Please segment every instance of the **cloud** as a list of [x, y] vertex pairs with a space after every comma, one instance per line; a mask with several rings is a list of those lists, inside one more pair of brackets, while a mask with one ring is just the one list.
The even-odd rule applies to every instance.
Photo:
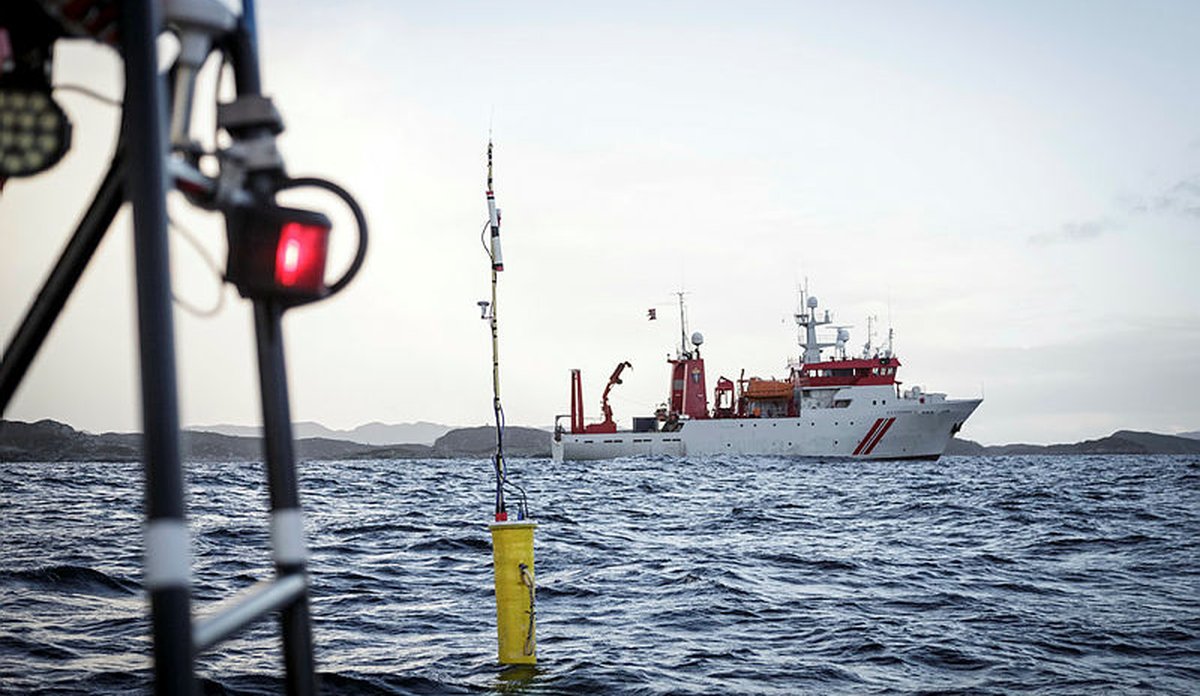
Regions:
[[1091, 220], [1079, 222], [1070, 222], [1063, 224], [1059, 230], [1039, 233], [1029, 237], [1029, 242], [1036, 245], [1046, 245], [1058, 243], [1080, 242], [1094, 239], [1109, 231], [1116, 229], [1116, 225], [1106, 220]]
[[1200, 218], [1200, 175], [1195, 175], [1189, 178], [1179, 181], [1153, 200], [1153, 207], [1156, 211], [1182, 214], [1191, 217]]
[[1166, 188], [1163, 192], [1148, 198], [1132, 198], [1127, 200], [1126, 204], [1130, 212], [1138, 214], [1175, 214], [1195, 218], [1200, 218], [1200, 173], [1183, 179]]

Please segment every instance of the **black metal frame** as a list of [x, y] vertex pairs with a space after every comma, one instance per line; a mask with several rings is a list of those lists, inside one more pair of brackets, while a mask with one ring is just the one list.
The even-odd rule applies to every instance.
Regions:
[[[151, 538], [157, 529], [186, 529], [185, 490], [182, 464], [166, 211], [167, 175], [166, 90], [158, 70], [156, 39], [163, 25], [158, 0], [122, 0], [120, 27], [126, 86], [121, 134], [113, 160], [93, 200], [0, 359], [0, 414], [6, 411], [12, 397], [124, 200], [132, 203], [140, 359], [147, 535], [146, 574], [153, 639], [155, 693], [164, 695], [196, 693], [194, 658], [199, 651], [209, 648], [270, 613], [280, 611], [287, 693], [305, 695], [317, 692], [306, 566], [303, 554], [280, 554], [279, 540], [273, 537], [276, 578], [258, 583], [220, 606], [208, 617], [193, 624], [189, 576], [190, 558], [184, 553], [182, 572], [164, 573]], [[255, 300], [253, 308], [264, 427], [264, 451], [273, 520], [281, 513], [296, 520], [300, 511], [281, 322], [285, 307], [277, 300]], [[244, 0], [238, 26], [226, 45], [239, 97], [261, 95], [253, 0]], [[246, 187], [254, 201], [272, 201], [283, 171], [250, 173]]]

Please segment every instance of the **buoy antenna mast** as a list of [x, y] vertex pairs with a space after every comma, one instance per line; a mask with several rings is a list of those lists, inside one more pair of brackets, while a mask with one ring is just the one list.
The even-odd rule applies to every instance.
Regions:
[[[496, 450], [493, 460], [496, 475], [495, 518], [500, 522], [508, 517], [504, 493], [507, 472], [503, 449], [504, 439], [504, 416], [500, 393], [499, 353], [498, 346], [498, 275], [503, 269], [500, 236], [501, 211], [496, 204], [493, 186], [493, 143], [489, 135], [487, 151], [487, 179], [486, 198], [488, 210], [488, 219], [484, 231], [490, 231], [490, 244], [483, 245], [489, 257], [491, 269], [491, 301], [479, 301], [482, 318], [489, 321], [492, 343], [493, 406], [496, 428]], [[522, 519], [526, 513], [523, 495], [518, 515]]]
[[[507, 664], [536, 664], [535, 611], [535, 588], [533, 536], [536, 523], [529, 519], [525, 493], [521, 487], [508, 481], [503, 449], [504, 439], [504, 416], [500, 398], [497, 285], [499, 272], [503, 271], [500, 241], [500, 210], [496, 205], [493, 184], [493, 145], [489, 130], [487, 157], [487, 191], [488, 220], [483, 232], [490, 230], [490, 245], [485, 244], [491, 267], [491, 302], [479, 302], [482, 318], [489, 320], [492, 342], [493, 376], [493, 403], [496, 425], [496, 450], [493, 460], [496, 478], [494, 521], [488, 526], [492, 537], [497, 621], [498, 655], [500, 663]], [[516, 520], [509, 520], [504, 498], [505, 487], [511, 485], [519, 495]]]

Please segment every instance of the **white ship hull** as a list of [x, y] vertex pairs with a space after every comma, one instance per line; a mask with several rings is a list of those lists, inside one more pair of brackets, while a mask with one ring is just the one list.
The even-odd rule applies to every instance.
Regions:
[[556, 460], [590, 460], [642, 456], [772, 455], [777, 456], [845, 458], [881, 460], [902, 459], [936, 459], [943, 453], [953, 435], [982, 401], [978, 399], [948, 400], [935, 398], [923, 403], [917, 398], [898, 398], [877, 406], [864, 404], [860, 407], [805, 409], [796, 417], [696, 419], [682, 421], [682, 427], [675, 431], [592, 433], [557, 432], [552, 439], [552, 457]]

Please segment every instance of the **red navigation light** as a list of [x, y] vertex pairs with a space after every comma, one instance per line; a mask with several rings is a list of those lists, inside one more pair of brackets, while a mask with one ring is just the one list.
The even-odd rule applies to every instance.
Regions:
[[299, 304], [324, 297], [329, 291], [324, 278], [331, 221], [320, 213], [265, 204], [256, 206], [239, 206], [226, 211], [229, 254], [226, 278], [237, 286], [242, 296], [256, 299], [275, 298], [290, 304]]
[[311, 290], [316, 291], [323, 287], [329, 228], [295, 222], [289, 222], [283, 225], [276, 250], [275, 273], [275, 282], [282, 288]]

